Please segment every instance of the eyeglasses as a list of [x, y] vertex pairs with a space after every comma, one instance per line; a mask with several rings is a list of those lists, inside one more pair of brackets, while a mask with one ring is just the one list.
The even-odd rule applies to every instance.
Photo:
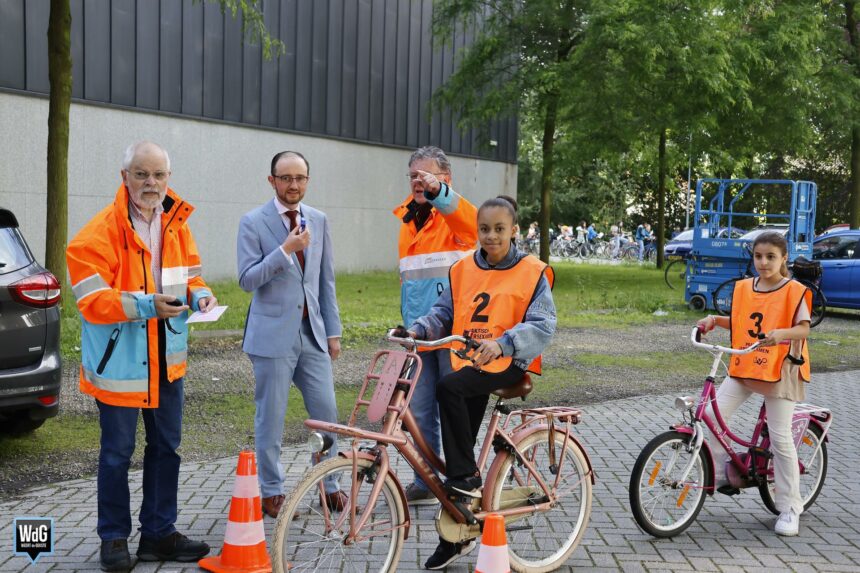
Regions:
[[152, 177], [157, 181], [164, 181], [169, 177], [170, 172], [166, 171], [157, 171], [153, 173], [142, 171], [127, 171], [127, 173], [130, 173], [133, 178], [138, 181], [145, 181]]
[[[407, 173], [406, 175], [407, 179], [411, 181], [420, 177], [418, 173]], [[435, 176], [445, 175], [449, 174], [446, 172], [433, 172], [431, 173]]]
[[300, 185], [304, 185], [308, 181], [309, 177], [302, 175], [295, 176], [287, 175], [272, 175], [272, 177], [286, 184], [290, 184], [294, 182]]

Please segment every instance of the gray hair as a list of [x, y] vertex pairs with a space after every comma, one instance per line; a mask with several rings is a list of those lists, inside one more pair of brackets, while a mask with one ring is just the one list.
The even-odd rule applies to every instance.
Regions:
[[440, 169], [446, 173], [451, 174], [451, 163], [444, 151], [438, 147], [432, 146], [423, 146], [411, 154], [408, 165], [411, 166], [417, 161], [426, 159], [435, 160]]
[[141, 147], [154, 146], [162, 152], [165, 158], [167, 170], [170, 171], [170, 159], [167, 151], [161, 146], [153, 142], [143, 140], [132, 144], [127, 147], [124, 156], [122, 166], [124, 170], [128, 171], [135, 156]]

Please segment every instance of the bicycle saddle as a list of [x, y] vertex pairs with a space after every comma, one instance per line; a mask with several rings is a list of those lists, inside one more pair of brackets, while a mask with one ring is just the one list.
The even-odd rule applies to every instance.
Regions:
[[529, 374], [525, 373], [524, 375], [515, 385], [497, 390], [492, 392], [492, 394], [504, 399], [511, 399], [519, 397], [524, 398], [532, 391], [533, 385]]

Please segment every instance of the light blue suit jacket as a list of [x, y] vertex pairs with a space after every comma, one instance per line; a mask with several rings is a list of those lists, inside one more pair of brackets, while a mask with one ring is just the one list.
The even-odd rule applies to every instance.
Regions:
[[272, 358], [283, 358], [289, 355], [299, 334], [305, 299], [308, 306], [308, 317], [315, 339], [323, 351], [328, 351], [327, 338], [341, 335], [342, 330], [336, 296], [332, 244], [327, 218], [323, 212], [301, 203], [300, 209], [311, 235], [310, 243], [304, 252], [305, 268], [303, 273], [294, 252], [291, 265], [279, 247], [287, 239], [287, 230], [272, 200], [245, 215], [241, 218], [237, 242], [238, 273], [241, 289], [254, 293], [246, 321], [243, 345], [245, 353]]

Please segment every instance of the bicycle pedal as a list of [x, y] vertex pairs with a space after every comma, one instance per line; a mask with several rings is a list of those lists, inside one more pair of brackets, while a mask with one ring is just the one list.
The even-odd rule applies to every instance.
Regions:
[[741, 493], [740, 489], [730, 485], [729, 483], [718, 488], [717, 492], [728, 496], [732, 496], [737, 495]]

